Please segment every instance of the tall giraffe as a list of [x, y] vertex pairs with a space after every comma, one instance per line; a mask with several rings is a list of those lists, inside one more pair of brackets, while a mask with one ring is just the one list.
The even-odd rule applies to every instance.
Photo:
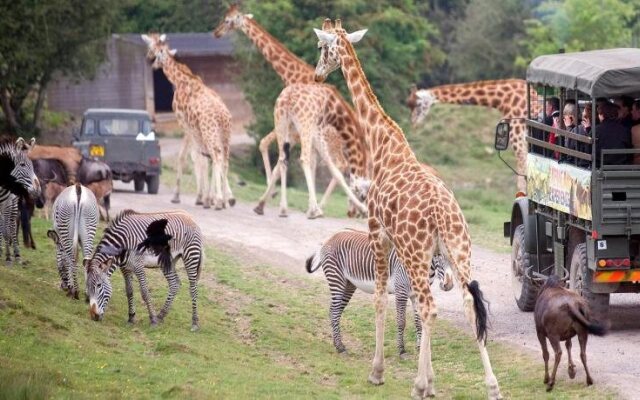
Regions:
[[[286, 86], [294, 84], [315, 84], [313, 67], [295, 55], [253, 19], [252, 14], [243, 14], [237, 5], [232, 5], [214, 32], [216, 37], [220, 37], [233, 30], [239, 29], [250, 39], [270, 64]], [[347, 155], [350, 168], [360, 170], [364, 168], [364, 173], [359, 173], [355, 176], [351, 176], [350, 187], [352, 191], [358, 191], [353, 182], [366, 182], [370, 172], [367, 167], [367, 148], [361, 128], [353, 131], [350, 127], [358, 123], [350, 120], [354, 114], [352, 108], [336, 89], [332, 86], [333, 95], [324, 101], [325, 112], [330, 115], [338, 121], [336, 128], [340, 137], [344, 140], [343, 150]], [[271, 168], [268, 152], [269, 145], [276, 139], [276, 134], [273, 130], [261, 140], [259, 146], [263, 161], [268, 185], [271, 180]], [[333, 177], [319, 205], [324, 205], [338, 181]], [[337, 162], [341, 155], [336, 153], [337, 147], [331, 149], [333, 160]], [[355, 210], [350, 206], [349, 215], [355, 214]], [[291, 146], [296, 143], [290, 142]]]
[[[262, 216], [265, 203], [274, 188], [279, 173], [282, 186], [281, 195], [280, 216], [287, 216], [286, 179], [290, 146], [292, 139], [297, 137], [301, 145], [301, 161], [309, 193], [309, 207], [307, 213], [308, 218], [312, 219], [324, 215], [316, 200], [314, 171], [315, 165], [315, 156], [313, 152], [315, 148], [328, 166], [334, 180], [339, 182], [352, 203], [364, 214], [368, 211], [363, 203], [366, 198], [370, 182], [357, 177], [364, 172], [364, 166], [350, 160], [351, 183], [355, 188], [355, 195], [346, 182], [338, 166], [345, 163], [341, 147], [342, 141], [337, 132], [348, 130], [353, 132], [360, 129], [356, 116], [352, 115], [345, 120], [351, 124], [346, 124], [331, 114], [326, 112], [325, 104], [331, 101], [335, 94], [333, 86], [318, 84], [291, 84], [282, 91], [276, 102], [274, 113], [274, 123], [279, 152], [279, 158], [268, 186], [254, 211]], [[334, 162], [331, 152], [339, 155]], [[353, 159], [353, 153], [348, 156]]]
[[232, 207], [235, 202], [228, 180], [229, 148], [231, 124], [230, 126], [231, 114], [221, 99], [214, 90], [206, 86], [202, 80], [191, 72], [187, 66], [178, 62], [174, 58], [176, 51], [170, 49], [166, 41], [166, 35], [159, 35], [155, 34], [147, 35], [142, 34], [142, 38], [148, 46], [148, 59], [153, 61], [152, 65], [154, 69], [162, 68], [163, 72], [174, 87], [174, 93], [172, 107], [178, 121], [186, 135], [190, 135], [199, 152], [212, 160], [212, 169], [210, 183], [204, 178], [204, 208], [210, 208], [212, 201], [216, 210], [225, 208], [228, 203]]
[[[411, 110], [411, 122], [415, 126], [422, 122], [433, 104], [438, 102], [443, 103], [485, 106], [496, 109], [501, 112], [504, 119], [511, 119], [510, 142], [516, 157], [517, 164], [516, 169], [520, 175], [524, 175], [526, 171], [527, 145], [525, 138], [526, 128], [524, 121], [527, 116], [527, 84], [525, 80], [517, 79], [503, 79], [471, 82], [467, 83], [443, 85], [419, 90], [414, 85], [407, 100], [407, 104]], [[537, 92], [531, 88], [530, 93], [533, 107], [532, 114], [536, 116], [538, 109]], [[524, 176], [517, 176], [517, 190], [526, 191], [526, 182]]]
[[430, 332], [437, 313], [428, 281], [428, 271], [434, 253], [438, 250], [448, 258], [462, 290], [464, 310], [470, 324], [475, 324], [477, 341], [483, 363], [488, 394], [491, 399], [501, 398], [497, 380], [492, 370], [486, 347], [487, 310], [477, 281], [470, 281], [471, 267], [470, 260], [471, 242], [467, 224], [460, 208], [452, 193], [439, 178], [429, 172], [418, 162], [401, 129], [383, 110], [371, 88], [352, 45], [363, 37], [367, 30], [347, 34], [337, 19], [333, 28], [330, 20], [325, 20], [322, 30], [315, 30], [319, 40], [320, 57], [316, 69], [316, 80], [323, 81], [329, 73], [340, 68], [351, 93], [356, 110], [365, 131], [373, 164], [373, 178], [368, 197], [368, 221], [371, 246], [376, 258], [376, 284], [374, 301], [376, 312], [376, 348], [369, 381], [374, 384], [382, 384], [384, 367], [384, 325], [387, 302], [386, 288], [389, 275], [387, 261], [390, 248], [394, 246], [410, 277], [412, 289], [419, 299], [422, 331], [418, 370], [412, 395], [420, 399], [435, 395], [431, 359]]

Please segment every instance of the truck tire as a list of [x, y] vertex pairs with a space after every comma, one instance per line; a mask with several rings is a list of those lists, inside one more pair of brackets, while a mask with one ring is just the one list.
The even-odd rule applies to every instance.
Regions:
[[537, 297], [538, 291], [537, 287], [530, 277], [525, 274], [530, 265], [530, 258], [525, 249], [525, 232], [524, 225], [520, 224], [515, 229], [512, 243], [511, 262], [511, 266], [512, 288], [515, 300], [517, 305], [520, 310], [527, 312], [533, 311]]
[[140, 193], [138, 192], [143, 192], [145, 183], [145, 181], [144, 177], [138, 177], [134, 178], [134, 188], [135, 192]]
[[146, 177], [147, 186], [147, 190], [149, 194], [157, 194], [159, 190], [159, 186], [160, 182], [159, 175], [152, 175]]
[[608, 320], [610, 294], [592, 293], [589, 288], [588, 282], [592, 281], [592, 272], [587, 265], [587, 251], [585, 243], [581, 243], [575, 247], [571, 261], [569, 283], [569, 287], [587, 300], [593, 317], [597, 320], [603, 322]]

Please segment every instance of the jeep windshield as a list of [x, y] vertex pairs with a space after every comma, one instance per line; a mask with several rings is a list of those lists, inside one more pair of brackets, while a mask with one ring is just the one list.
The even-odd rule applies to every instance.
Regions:
[[152, 130], [152, 123], [147, 113], [142, 111], [132, 110], [103, 110], [92, 109], [85, 113], [82, 126], [82, 135], [89, 136], [95, 135], [106, 136], [135, 136], [141, 133], [145, 135], [149, 134]]

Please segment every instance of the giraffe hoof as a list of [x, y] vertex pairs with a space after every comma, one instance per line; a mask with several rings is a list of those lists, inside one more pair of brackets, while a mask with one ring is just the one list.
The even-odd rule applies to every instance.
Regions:
[[175, 204], [179, 204], [180, 203], [180, 199], [179, 196], [175, 196], [171, 201], [171, 203]]
[[384, 384], [384, 379], [382, 373], [371, 372], [368, 378], [368, 381], [372, 384], [377, 386], [380, 385]]
[[283, 218], [287, 218], [288, 217], [288, 213], [286, 211], [282, 211], [279, 213], [279, 217]]
[[418, 400], [422, 400], [431, 397], [435, 397], [435, 391], [432, 387], [426, 388], [419, 388], [414, 386], [412, 390], [412, 398]]
[[204, 204], [202, 200], [200, 199], [196, 199], [195, 205], [200, 206], [198, 205], [202, 205]]
[[262, 205], [257, 205], [253, 210], [256, 214], [260, 215], [264, 215], [264, 209]]
[[323, 217], [323, 213], [322, 210], [318, 209], [314, 209], [316, 210], [311, 210], [307, 212], [307, 218], [310, 219], [314, 219], [318, 218]]
[[230, 207], [234, 207], [236, 203], [236, 199], [234, 198], [232, 198], [228, 200]]

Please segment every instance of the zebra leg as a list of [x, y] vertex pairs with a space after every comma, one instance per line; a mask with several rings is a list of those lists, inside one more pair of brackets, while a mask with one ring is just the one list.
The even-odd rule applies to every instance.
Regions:
[[356, 287], [350, 282], [344, 282], [344, 284], [338, 287], [332, 288], [331, 292], [330, 318], [331, 322], [333, 341], [335, 347], [338, 353], [346, 352], [346, 348], [342, 342], [340, 326], [340, 320], [343, 312], [355, 291]]
[[396, 315], [397, 331], [397, 341], [398, 353], [401, 359], [407, 358], [407, 354], [405, 348], [404, 337], [404, 333], [406, 325], [406, 309], [408, 297], [407, 294], [407, 288], [404, 290], [395, 290]]
[[168, 283], [169, 289], [167, 298], [164, 305], [161, 310], [157, 317], [161, 323], [165, 317], [168, 313], [177, 292], [180, 285], [180, 281], [174, 266], [173, 264], [168, 272], [163, 270], [163, 273]]
[[199, 330], [199, 318], [197, 308], [197, 298], [198, 294], [197, 281], [197, 276], [192, 276], [192, 274], [189, 274], [190, 291], [192, 302], [192, 324], [191, 331], [193, 332]]
[[420, 348], [420, 344], [422, 333], [422, 325], [419, 310], [419, 304], [416, 297], [413, 291], [410, 296], [414, 317], [414, 323], [416, 330], [416, 350], [419, 354]]
[[125, 292], [127, 297], [128, 307], [128, 312], [129, 316], [128, 319], [128, 323], [133, 324], [135, 323], [135, 318], [136, 314], [135, 309], [135, 305], [133, 293], [133, 288], [132, 275], [130, 271], [125, 271], [127, 270], [121, 268], [125, 283]]
[[147, 307], [149, 315], [151, 326], [157, 326], [158, 320], [150, 298], [150, 295], [143, 266], [140, 265], [135, 267], [134, 271], [139, 282], [142, 297], [144, 302]]

